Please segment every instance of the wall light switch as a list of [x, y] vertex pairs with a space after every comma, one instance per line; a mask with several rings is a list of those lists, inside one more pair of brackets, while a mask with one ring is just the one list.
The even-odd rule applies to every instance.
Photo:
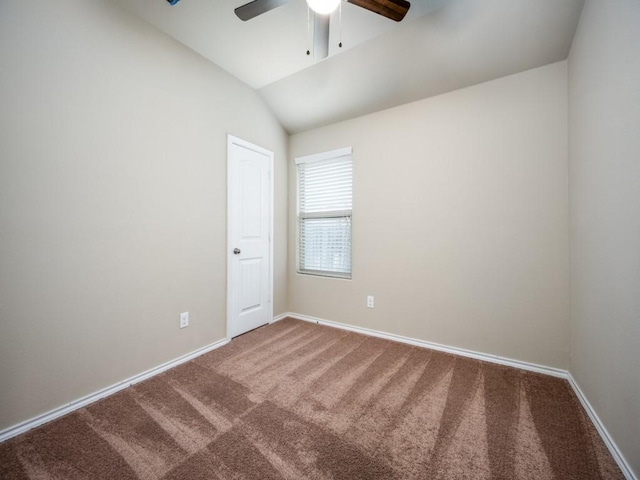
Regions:
[[185, 312], [180, 314], [180, 328], [184, 328], [189, 326], [189, 313], [187, 312]]

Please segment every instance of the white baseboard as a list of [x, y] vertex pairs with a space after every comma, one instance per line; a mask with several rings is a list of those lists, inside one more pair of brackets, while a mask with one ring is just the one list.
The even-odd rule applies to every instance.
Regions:
[[33, 418], [1, 431], [0, 432], [0, 442], [2, 442], [55, 419], [79, 409], [128, 387], [150, 378], [178, 365], [186, 362], [226, 344], [230, 341], [225, 338], [146, 371], [126, 379], [118, 383], [95, 392], [66, 404]]
[[567, 378], [573, 390], [593, 423], [608, 449], [618, 465], [623, 474], [627, 480], [638, 480], [605, 427], [599, 418], [595, 411], [571, 374], [570, 372]]
[[286, 316], [297, 319], [307, 321], [367, 335], [440, 351], [489, 362], [544, 374], [562, 378], [567, 378], [567, 371], [559, 369], [503, 357], [440, 344], [403, 336], [350, 325], [295, 313], [288, 313]]
[[278, 321], [288, 317], [292, 315], [286, 312], [284, 313], [274, 317], [271, 322], [272, 323], [274, 323]]

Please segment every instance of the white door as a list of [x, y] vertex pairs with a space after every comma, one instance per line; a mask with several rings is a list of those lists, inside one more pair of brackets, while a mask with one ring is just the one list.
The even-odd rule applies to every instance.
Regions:
[[231, 338], [268, 323], [272, 320], [272, 251], [271, 240], [272, 218], [272, 183], [273, 153], [269, 151], [229, 135], [228, 140], [228, 278], [227, 336]]

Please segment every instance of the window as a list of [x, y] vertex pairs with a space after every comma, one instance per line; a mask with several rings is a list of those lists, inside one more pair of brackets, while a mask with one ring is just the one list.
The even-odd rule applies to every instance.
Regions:
[[351, 147], [296, 159], [298, 170], [298, 273], [345, 278], [351, 278], [351, 230], [352, 208], [352, 170]]

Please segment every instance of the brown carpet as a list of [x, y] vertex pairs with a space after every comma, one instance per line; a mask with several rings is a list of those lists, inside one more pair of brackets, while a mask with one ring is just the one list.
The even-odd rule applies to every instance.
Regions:
[[5, 479], [308, 479], [620, 479], [624, 478], [565, 380], [514, 369], [290, 319], [286, 319], [237, 338], [228, 345], [0, 445], [0, 478]]

